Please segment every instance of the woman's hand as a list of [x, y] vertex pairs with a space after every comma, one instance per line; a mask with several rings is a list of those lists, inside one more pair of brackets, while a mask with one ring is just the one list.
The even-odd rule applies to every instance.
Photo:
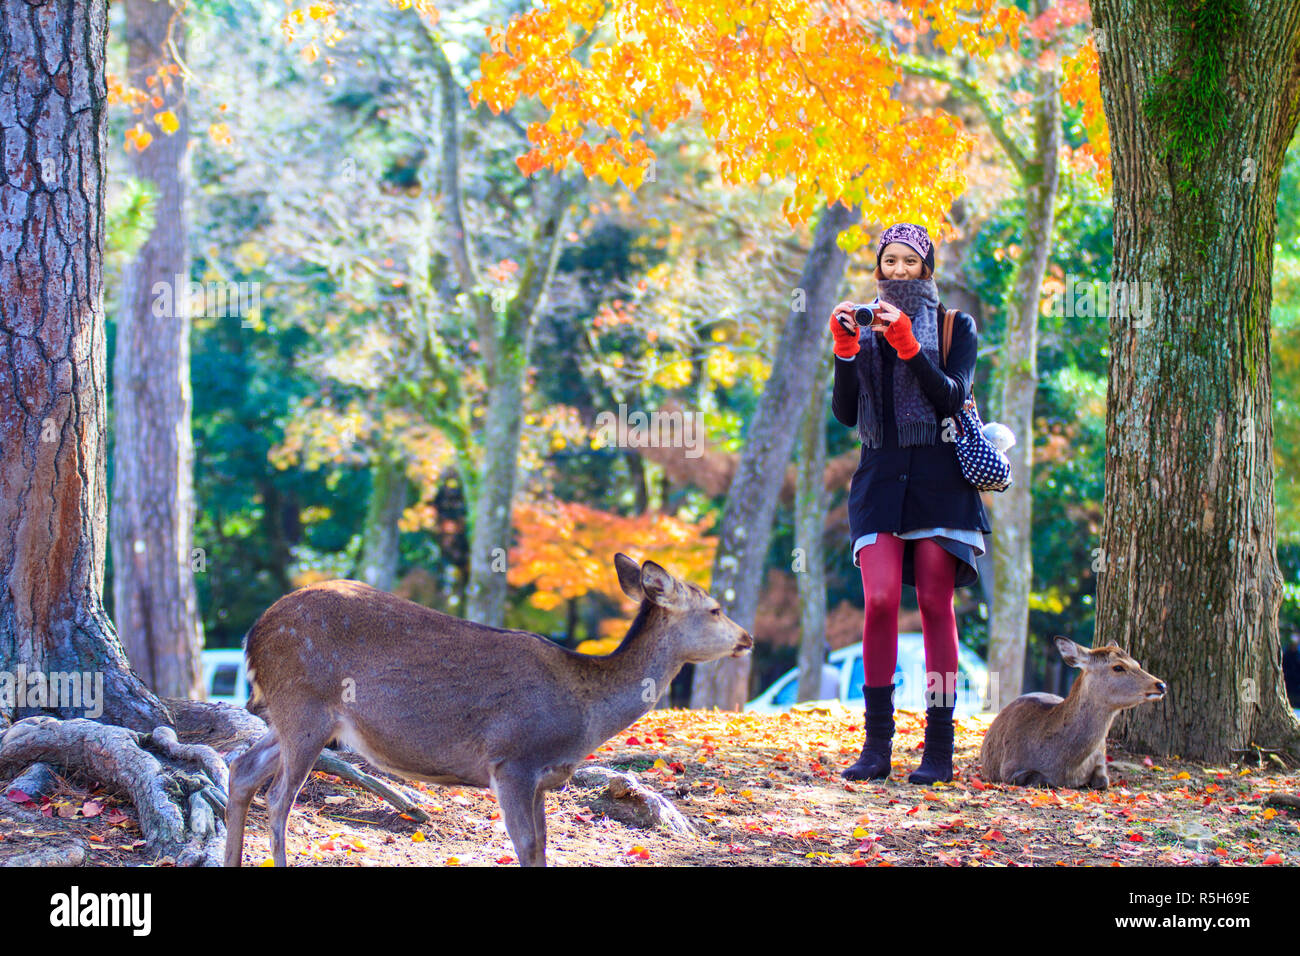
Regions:
[[849, 300], [840, 303], [834, 308], [830, 321], [830, 329], [834, 340], [833, 353], [841, 358], [850, 359], [857, 355], [860, 348], [859, 337], [859, 329], [854, 318], [855, 304]]
[[912, 331], [910, 317], [892, 304], [882, 301], [875, 314], [876, 322], [885, 324], [884, 333], [886, 339], [896, 350], [900, 358], [906, 360], [915, 356], [920, 350], [920, 346]]

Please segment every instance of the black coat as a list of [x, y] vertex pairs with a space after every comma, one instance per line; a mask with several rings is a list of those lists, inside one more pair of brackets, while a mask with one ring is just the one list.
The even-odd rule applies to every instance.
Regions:
[[[973, 317], [964, 312], [956, 313], [947, 364], [943, 371], [922, 350], [906, 361], [936, 413], [936, 442], [929, 446], [898, 447], [894, 413], [893, 376], [897, 353], [881, 333], [865, 330], [863, 335], [879, 335], [882, 346], [882, 448], [862, 447], [859, 466], [853, 476], [848, 505], [852, 543], [865, 534], [876, 532], [901, 532], [932, 527], [992, 531], [979, 492], [962, 477], [953, 442], [942, 441], [942, 420], [960, 410], [973, 378], [978, 341]], [[862, 363], [866, 375], [871, 374], [865, 345], [852, 361], [836, 357], [832, 409], [836, 419], [849, 428], [857, 425], [859, 381], [855, 363]], [[942, 309], [938, 312], [942, 335]]]

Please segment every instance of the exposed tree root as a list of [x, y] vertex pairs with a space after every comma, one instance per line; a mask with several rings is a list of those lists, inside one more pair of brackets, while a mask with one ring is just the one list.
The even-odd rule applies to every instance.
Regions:
[[418, 822], [427, 822], [431, 819], [430, 815], [420, 808], [405, 794], [393, 786], [378, 778], [359, 769], [328, 750], [324, 750], [314, 764], [314, 769], [337, 775], [361, 786], [385, 800], [401, 812], [410, 816]]
[[1265, 802], [1267, 805], [1281, 807], [1294, 813], [1300, 813], [1300, 794], [1295, 795], [1279, 793], [1275, 793], [1270, 795]]
[[191, 742], [202, 742], [222, 754], [228, 765], [267, 732], [267, 723], [243, 707], [223, 702], [214, 702], [175, 698], [166, 698], [166, 703], [174, 715], [177, 734], [180, 739]]
[[33, 800], [52, 795], [57, 789], [59, 782], [59, 777], [47, 763], [38, 762], [33, 764], [17, 777], [12, 780], [4, 790], [7, 794], [9, 789], [15, 789], [25, 794]]
[[588, 766], [578, 769], [571, 778], [571, 784], [583, 788], [605, 787], [589, 804], [595, 810], [623, 823], [643, 828], [662, 828], [679, 834], [695, 834], [694, 828], [672, 803], [656, 792], [644, 786], [632, 775], [599, 767]]
[[42, 867], [83, 866], [87, 861], [88, 852], [85, 844], [78, 840], [67, 840], [62, 842], [48, 845], [7, 858], [0, 865], [4, 867]]
[[[221, 702], [207, 702], [170, 698], [166, 702], [175, 714], [178, 733], [183, 737], [200, 739], [221, 753], [228, 764], [245, 751], [268, 731], [268, 724], [244, 708]], [[362, 770], [327, 748], [317, 760], [313, 769], [335, 775], [361, 786], [383, 799], [399, 811], [421, 822], [427, 822], [431, 817], [415, 804], [421, 797]]]
[[[16, 722], [0, 738], [0, 778], [11, 778], [32, 763], [41, 761], [74, 771], [127, 794], [135, 806], [148, 851], [157, 857], [170, 857], [179, 865], [220, 865], [224, 848], [224, 812], [228, 775], [223, 761], [211, 748], [197, 744], [180, 744], [171, 728], [159, 727], [151, 733], [140, 733], [121, 727], [80, 718], [63, 721], [50, 717], [32, 717]], [[185, 764], [198, 765], [197, 773], [181, 767]]]
[[[181, 737], [199, 739], [221, 752], [228, 764], [244, 752], [268, 731], [268, 724], [244, 708], [221, 702], [207, 702], [170, 698], [166, 702], [175, 715], [177, 730]], [[416, 804], [424, 797], [362, 770], [327, 748], [317, 759], [313, 769], [338, 776], [362, 787], [383, 799], [399, 811], [420, 822], [427, 822], [431, 817]]]

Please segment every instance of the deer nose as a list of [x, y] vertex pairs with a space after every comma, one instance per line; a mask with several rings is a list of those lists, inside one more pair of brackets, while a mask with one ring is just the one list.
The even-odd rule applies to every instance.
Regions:
[[1167, 689], [1167, 685], [1162, 681], [1157, 681], [1156, 686], [1159, 693], [1164, 694]]
[[752, 636], [747, 631], [742, 633], [742, 637], [738, 644], [739, 647], [746, 648], [752, 648], [754, 643]]

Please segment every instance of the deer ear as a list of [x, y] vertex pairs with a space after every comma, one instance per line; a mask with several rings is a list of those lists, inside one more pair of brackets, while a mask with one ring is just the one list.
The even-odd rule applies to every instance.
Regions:
[[641, 569], [635, 560], [622, 553], [616, 553], [614, 560], [617, 574], [621, 589], [631, 599], [639, 603], [645, 598], [641, 578]]
[[1066, 638], [1058, 635], [1053, 639], [1063, 659], [1069, 666], [1082, 668], [1087, 665], [1088, 651]]
[[680, 593], [679, 586], [675, 578], [659, 565], [652, 561], [646, 561], [641, 568], [641, 584], [647, 598], [658, 605], [670, 608], [677, 607], [680, 602]]

